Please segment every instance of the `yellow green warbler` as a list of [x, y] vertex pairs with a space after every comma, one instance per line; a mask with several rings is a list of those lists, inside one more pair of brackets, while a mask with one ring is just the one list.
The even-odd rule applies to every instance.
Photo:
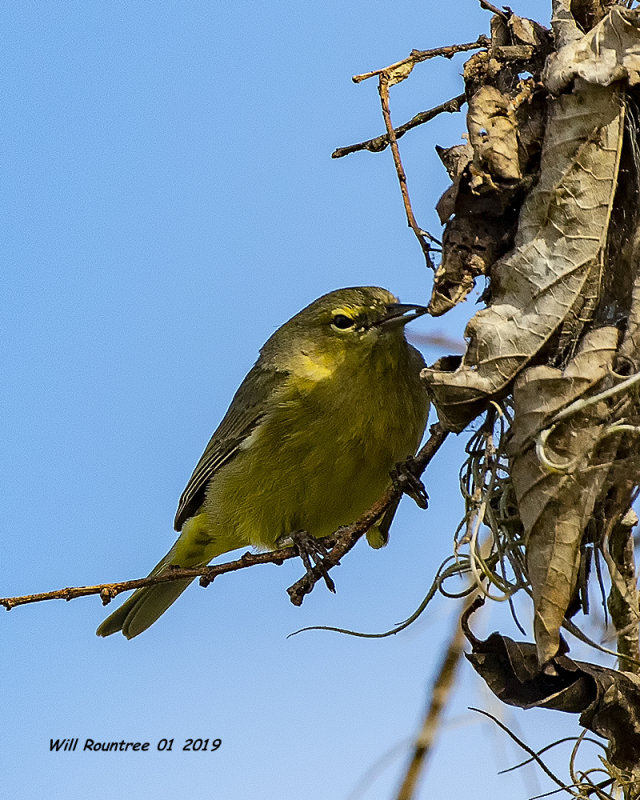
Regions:
[[[427, 311], [423, 306], [399, 304], [391, 293], [375, 286], [339, 289], [320, 297], [279, 328], [261, 348], [259, 359], [240, 385], [227, 412], [204, 451], [180, 499], [174, 526], [181, 536], [150, 574], [158, 575], [172, 568], [204, 566], [216, 557], [240, 547], [274, 548], [295, 531], [305, 531], [313, 537], [324, 537], [357, 518], [380, 497], [391, 482], [389, 474], [395, 464], [416, 452], [426, 425], [430, 401], [418, 374], [425, 364], [420, 353], [405, 340], [404, 325]], [[104, 637], [121, 630], [128, 639], [138, 635], [156, 621], [188, 586], [191, 580], [183, 579], [139, 589], [100, 625], [96, 633]], [[373, 547], [385, 544], [392, 513], [367, 534]]]

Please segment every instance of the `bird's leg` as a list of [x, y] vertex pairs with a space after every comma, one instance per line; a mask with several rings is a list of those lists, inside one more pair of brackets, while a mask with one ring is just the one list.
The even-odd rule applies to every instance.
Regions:
[[400, 462], [391, 470], [390, 475], [395, 488], [410, 496], [420, 508], [424, 509], [428, 508], [428, 502], [429, 498], [424, 485], [418, 474], [418, 470], [415, 458], [411, 456], [404, 461]]
[[278, 546], [294, 546], [304, 565], [307, 575], [311, 581], [315, 582], [314, 570], [316, 567], [321, 574], [328, 589], [335, 594], [335, 585], [328, 572], [324, 563], [324, 559], [330, 551], [323, 541], [313, 536], [304, 530], [299, 530], [279, 538]]

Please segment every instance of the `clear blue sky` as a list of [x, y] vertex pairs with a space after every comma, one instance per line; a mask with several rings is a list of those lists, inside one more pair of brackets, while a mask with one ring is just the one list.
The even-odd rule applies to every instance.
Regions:
[[[2, 596], [143, 576], [173, 542], [172, 522], [177, 500], [204, 446], [262, 343], [278, 325], [319, 294], [344, 285], [379, 284], [416, 303], [428, 300], [430, 276], [404, 218], [390, 154], [358, 154], [333, 162], [332, 149], [382, 132], [376, 84], [352, 85], [350, 75], [397, 61], [413, 49], [471, 40], [488, 29], [490, 16], [475, 3], [379, 2], [85, 2], [6, 3], [2, 10], [3, 186], [1, 406]], [[388, 548], [374, 553], [362, 543], [334, 574], [339, 594], [331, 596], [319, 586], [298, 610], [289, 603], [285, 588], [302, 573], [300, 563], [256, 568], [219, 579], [206, 591], [194, 586], [157, 625], [136, 640], [98, 639], [93, 632], [106, 613], [97, 598], [35, 605], [0, 614], [4, 686], [0, 758], [6, 797], [72, 799], [97, 795], [238, 800], [249, 798], [389, 798], [397, 784], [455, 608], [441, 597], [409, 631], [393, 639], [366, 641], [316, 631], [287, 639], [296, 628], [319, 623], [382, 631], [408, 615], [419, 602], [450, 545], [461, 511], [456, 485], [463, 438], [449, 444], [425, 479], [433, 502], [426, 514], [405, 499]], [[516, 800], [550, 787], [527, 773], [497, 777], [497, 771], [522, 759], [503, 733], [465, 709], [475, 704], [504, 716], [534, 746], [548, 742], [550, 725], [566, 731], [569, 717], [501, 709], [465, 663], [460, 682], [419, 797], [485, 796], [498, 791]], [[416, 212], [422, 225], [438, 233], [434, 205], [447, 181], [433, 146], [459, 143], [465, 119], [445, 116], [403, 138], [402, 147]], [[396, 124], [461, 92], [461, 58], [419, 65], [410, 80], [392, 90], [392, 112]], [[50, 738], [151, 741], [150, 753], [49, 753]], [[459, 337], [472, 304], [446, 318], [412, 327]], [[223, 738], [216, 753], [182, 753], [186, 737]], [[548, 20], [547, 3], [530, 1], [514, 9]], [[173, 737], [174, 753], [157, 753], [155, 743]], [[500, 618], [495, 613], [478, 631], [487, 634]]]

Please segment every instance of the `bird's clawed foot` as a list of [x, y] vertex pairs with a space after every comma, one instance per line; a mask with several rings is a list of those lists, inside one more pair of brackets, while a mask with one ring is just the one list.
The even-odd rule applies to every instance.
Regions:
[[331, 592], [335, 593], [335, 585], [328, 572], [324, 563], [324, 558], [329, 554], [330, 550], [321, 539], [316, 538], [304, 530], [298, 530], [287, 535], [279, 540], [278, 544], [287, 545], [291, 543], [298, 553], [304, 565], [308, 578], [314, 582], [314, 569], [319, 570], [327, 587]]
[[424, 485], [418, 474], [419, 471], [414, 457], [410, 456], [404, 461], [398, 463], [390, 473], [394, 488], [398, 489], [411, 497], [420, 508], [424, 509], [428, 508], [428, 502], [429, 498]]

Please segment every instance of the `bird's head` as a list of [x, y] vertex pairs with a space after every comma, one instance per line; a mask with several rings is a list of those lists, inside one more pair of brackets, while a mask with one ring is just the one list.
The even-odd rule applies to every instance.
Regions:
[[425, 306], [399, 303], [396, 297], [387, 290], [377, 287], [352, 287], [335, 290], [322, 296], [304, 308], [276, 331], [262, 349], [262, 355], [279, 366], [317, 378], [330, 373], [340, 364], [361, 363], [374, 353], [391, 353], [404, 345], [404, 325], [428, 312]]

